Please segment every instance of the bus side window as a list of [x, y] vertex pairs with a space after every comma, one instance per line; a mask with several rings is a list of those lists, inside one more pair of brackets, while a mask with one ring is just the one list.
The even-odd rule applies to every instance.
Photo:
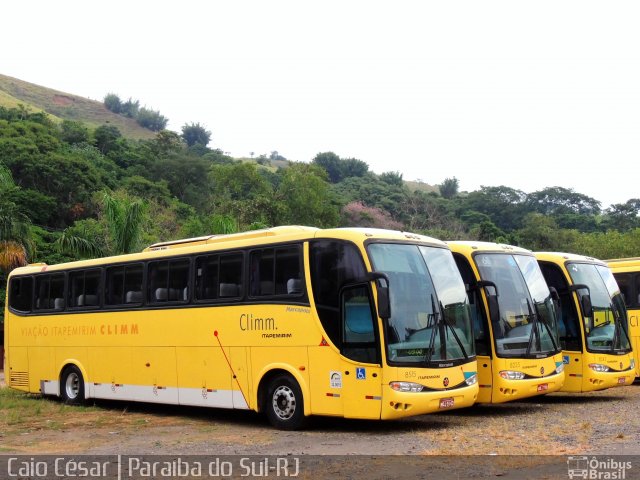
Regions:
[[634, 288], [635, 294], [633, 300], [631, 304], [636, 308], [640, 306], [640, 274], [634, 274], [634, 282], [633, 282], [635, 289]]
[[36, 276], [36, 289], [35, 310], [50, 310], [55, 309], [60, 310], [64, 308], [64, 296], [65, 278], [64, 274], [47, 274]]
[[630, 274], [615, 274], [614, 276], [624, 300], [625, 306], [628, 308], [636, 304], [633, 293], [633, 287], [632, 278]]
[[469, 286], [468, 294], [471, 310], [471, 315], [477, 355], [489, 356], [491, 353], [490, 337], [488, 334], [488, 322], [486, 316], [480, 288], [475, 287], [476, 281], [474, 274], [468, 262], [465, 257], [459, 254], [454, 254], [455, 261], [465, 284]]
[[218, 300], [230, 298], [239, 298], [242, 293], [242, 281], [243, 255], [240, 253], [229, 253], [225, 254], [217, 254], [197, 257], [195, 263], [195, 296], [197, 301], [214, 300]]
[[95, 307], [100, 305], [100, 285], [101, 269], [92, 269], [88, 270], [77, 271], [69, 273], [69, 281], [68, 304], [71, 307]]
[[10, 282], [9, 287], [9, 307], [20, 312], [29, 312], [32, 308], [31, 304], [33, 287], [33, 277], [27, 276], [29, 277], [13, 277]]
[[342, 327], [342, 352], [344, 356], [353, 360], [368, 363], [378, 363], [375, 333], [375, 320], [372, 308], [372, 299], [367, 285], [358, 285], [346, 288], [342, 292], [342, 310], [343, 314]]
[[106, 274], [105, 301], [105, 305], [117, 305], [142, 303], [143, 299], [142, 287], [143, 277], [143, 264], [136, 264], [134, 265], [128, 265], [112, 267], [108, 268]]
[[250, 255], [250, 292], [251, 296], [301, 295], [303, 292], [301, 278], [302, 263], [301, 250], [297, 245], [289, 247], [267, 248], [252, 251]]
[[558, 310], [558, 327], [560, 335], [560, 342], [563, 350], [576, 351], [582, 351], [581, 329], [578, 316], [572, 294], [569, 290], [567, 281], [559, 267], [551, 263], [539, 262], [543, 275], [548, 286], [556, 289], [560, 298], [560, 307]]
[[187, 257], [169, 260], [159, 261], [149, 263], [149, 268], [148, 293], [149, 301], [153, 303], [178, 302], [184, 303], [189, 300], [189, 273], [190, 261]]
[[340, 308], [340, 290], [344, 284], [364, 278], [366, 271], [363, 260], [357, 247], [351, 243], [331, 240], [316, 240], [310, 244], [310, 258], [311, 280], [316, 307], [322, 325], [328, 337], [338, 348], [342, 348], [342, 342]]

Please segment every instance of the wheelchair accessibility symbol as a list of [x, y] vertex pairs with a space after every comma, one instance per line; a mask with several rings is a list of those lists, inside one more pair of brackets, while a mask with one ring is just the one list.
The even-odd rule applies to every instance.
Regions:
[[356, 370], [356, 379], [359, 380], [365, 380], [366, 378], [366, 369], [361, 367], [357, 367]]

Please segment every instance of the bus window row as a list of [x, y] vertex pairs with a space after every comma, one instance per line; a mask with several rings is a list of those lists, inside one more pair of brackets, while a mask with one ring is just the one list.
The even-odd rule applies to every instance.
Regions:
[[53, 312], [70, 310], [93, 310], [101, 308], [123, 308], [147, 305], [160, 306], [166, 304], [207, 303], [239, 301], [245, 298], [245, 291], [248, 298], [279, 297], [299, 297], [304, 294], [302, 268], [302, 251], [300, 246], [293, 245], [252, 250], [247, 255], [242, 251], [196, 256], [186, 256], [167, 259], [73, 270], [66, 272], [56, 272], [12, 277], [9, 286], [9, 307], [18, 312]]

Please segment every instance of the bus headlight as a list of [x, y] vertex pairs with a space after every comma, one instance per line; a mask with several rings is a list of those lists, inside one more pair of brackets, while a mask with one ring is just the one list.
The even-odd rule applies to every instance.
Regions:
[[403, 392], [410, 392], [415, 393], [420, 392], [424, 389], [423, 385], [411, 382], [394, 381], [389, 384], [392, 389], [396, 391]]
[[470, 386], [476, 384], [477, 382], [477, 373], [474, 373], [474, 374], [465, 379], [466, 384]]
[[564, 365], [562, 362], [561, 364], [557, 366], [555, 370], [557, 374], [558, 373], [561, 373], [564, 369]]
[[506, 370], [504, 371], [500, 371], [499, 374], [503, 379], [512, 380], [521, 380], [525, 378], [525, 373], [517, 371], [514, 371]]
[[607, 372], [609, 371], [609, 367], [605, 365], [601, 364], [593, 363], [595, 364], [589, 364], [588, 367], [596, 372]]

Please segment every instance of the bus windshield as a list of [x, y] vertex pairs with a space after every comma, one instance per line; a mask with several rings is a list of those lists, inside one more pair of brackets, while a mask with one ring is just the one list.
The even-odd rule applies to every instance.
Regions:
[[535, 257], [527, 255], [513, 254], [476, 254], [474, 258], [482, 280], [492, 281], [496, 286], [499, 315], [492, 315], [492, 327], [497, 355], [500, 357], [541, 358], [553, 355], [560, 351], [556, 309], [549, 290]]
[[388, 275], [391, 310], [391, 317], [387, 319], [385, 327], [388, 359], [391, 363], [424, 366], [440, 366], [464, 363], [476, 357], [472, 331], [470, 309], [465, 289], [452, 255], [448, 249], [415, 245], [375, 243], [369, 246], [368, 250], [374, 269]]
[[574, 284], [588, 285], [594, 314], [590, 317], [583, 317], [587, 346], [588, 351], [601, 352], [628, 352], [631, 348], [627, 329], [628, 323], [624, 302], [617, 284], [613, 275], [608, 267], [594, 264], [576, 263], [566, 265]]

